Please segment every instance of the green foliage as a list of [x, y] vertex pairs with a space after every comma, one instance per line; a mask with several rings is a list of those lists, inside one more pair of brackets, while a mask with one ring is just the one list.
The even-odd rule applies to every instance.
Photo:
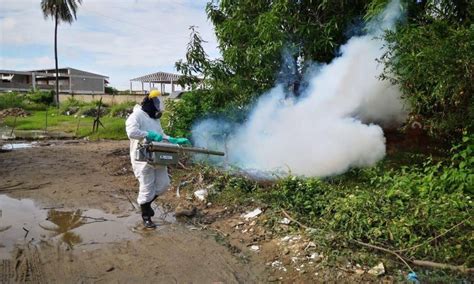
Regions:
[[133, 112], [133, 107], [134, 107], [136, 103], [132, 101], [128, 101], [119, 104], [115, 104], [110, 107], [109, 115], [114, 117], [117, 116], [125, 117], [124, 113], [131, 113], [132, 110]]
[[53, 101], [53, 94], [49, 92], [37, 91], [31, 91], [31, 92], [24, 94], [15, 93], [15, 92], [0, 94], [0, 109], [13, 108], [22, 108], [28, 110], [45, 110]]
[[24, 97], [16, 93], [3, 93], [5, 94], [0, 94], [0, 110], [10, 108], [17, 108], [15, 107], [23, 108], [24, 106]]
[[166, 133], [172, 136], [181, 137], [187, 136], [194, 120], [203, 115], [207, 111], [211, 109], [210, 102], [206, 101], [208, 91], [203, 90], [197, 90], [184, 93], [179, 101], [166, 100], [166, 107], [168, 118], [168, 125], [165, 126]]
[[115, 95], [119, 94], [119, 92], [116, 88], [109, 86], [105, 86], [105, 92], [106, 94]]
[[[98, 139], [127, 139], [125, 128], [125, 122], [124, 118], [110, 117], [106, 116], [101, 118], [101, 122], [104, 124], [105, 128], [99, 127], [99, 131], [96, 133], [92, 133], [93, 117], [87, 117], [62, 115], [60, 110], [50, 107], [48, 110], [48, 131], [56, 131], [70, 133], [78, 137], [84, 137], [88, 136], [91, 140]], [[31, 116], [23, 117], [19, 117], [15, 120], [13, 117], [9, 117], [4, 120], [6, 125], [12, 127], [14, 124], [16, 130], [44, 130], [45, 126], [45, 119], [46, 111], [33, 111]]]
[[438, 21], [431, 24], [422, 26], [408, 25], [401, 27], [397, 33], [387, 33], [389, 51], [385, 57], [386, 69], [385, 74], [401, 87], [404, 97], [411, 107], [414, 113], [424, 118], [424, 123], [432, 133], [447, 136], [459, 137], [463, 131], [474, 127], [474, 27], [453, 26], [443, 21]]
[[59, 22], [65, 22], [71, 24], [76, 18], [76, 13], [79, 5], [82, 4], [82, 0], [41, 0], [41, 7], [43, 14], [45, 18], [50, 17], [57, 20]]
[[47, 106], [52, 104], [54, 100], [54, 92], [50, 91], [33, 91], [29, 93], [28, 93], [26, 97], [28, 101], [32, 102], [33, 103], [46, 105]]
[[[196, 102], [194, 94], [183, 97], [184, 106], [174, 107], [171, 121], [177, 132], [184, 134], [189, 130], [190, 121], [200, 118], [204, 112], [212, 115], [220, 112], [231, 113], [232, 117], [240, 118], [241, 109], [247, 108], [261, 94], [273, 86], [276, 80], [280, 78], [279, 69], [288, 69], [287, 75], [293, 78], [288, 86], [299, 80], [304, 69], [311, 61], [328, 62], [334, 57], [338, 46], [345, 41], [344, 33], [347, 27], [364, 15], [368, 0], [346, 1], [290, 1], [245, 0], [241, 1], [213, 1], [207, 4], [207, 13], [215, 27], [222, 59], [209, 59], [202, 45], [204, 41], [194, 27], [190, 27], [191, 33], [185, 60], [181, 60], [176, 63], [176, 69], [185, 76], [179, 82], [194, 89], [200, 87], [207, 90], [199, 93], [200, 99], [206, 100], [198, 106], [196, 112], [192, 111], [190, 104]], [[284, 49], [288, 58], [281, 60]]]
[[[292, 176], [270, 183], [259, 182], [237, 175], [226, 173], [220, 173], [208, 168], [201, 169], [204, 181], [213, 184], [209, 188], [209, 198], [214, 203], [267, 206], [271, 206], [275, 212], [283, 208], [296, 219], [310, 227], [317, 229], [311, 232], [317, 243], [329, 251], [347, 248], [352, 245], [351, 240], [358, 240], [397, 250], [405, 250], [401, 254], [408, 258], [422, 259], [471, 267], [474, 263], [473, 252], [474, 237], [472, 233], [474, 225], [473, 211], [474, 177], [474, 135], [465, 135], [461, 144], [452, 148], [451, 158], [435, 163], [432, 158], [425, 159], [424, 163], [408, 166], [400, 166], [390, 169], [382, 165], [369, 169], [355, 169], [343, 175], [324, 179], [296, 177]], [[446, 234], [434, 241], [429, 241], [445, 232]]]
[[190, 130], [194, 122], [205, 117], [218, 116], [224, 113], [227, 118], [237, 121], [242, 120], [247, 109], [248, 108], [237, 105], [229, 106], [219, 103], [223, 100], [218, 99], [227, 95], [219, 89], [212, 90], [196, 90], [184, 93], [180, 100], [175, 101], [171, 100], [166, 100], [166, 112], [165, 112], [168, 122], [165, 126], [166, 133], [173, 136], [184, 137], [188, 136]]
[[423, 166], [402, 167], [401, 169], [384, 172], [377, 168], [359, 171], [362, 181], [358, 185], [292, 177], [282, 180], [272, 194], [272, 200], [277, 208], [282, 207], [288, 209], [300, 220], [320, 230], [322, 235], [333, 234], [337, 235], [332, 240], [332, 244], [345, 244], [354, 239], [376, 244], [381, 244], [392, 249], [405, 249], [420, 244], [443, 233], [448, 229], [465, 220], [464, 224], [434, 243], [427, 243], [419, 247], [405, 251], [404, 255], [410, 257], [426, 258], [435, 261], [470, 265], [474, 264], [472, 231], [474, 225], [472, 203], [474, 184], [474, 136], [466, 137], [463, 145], [453, 148], [454, 154], [449, 162], [435, 163], [428, 159]]

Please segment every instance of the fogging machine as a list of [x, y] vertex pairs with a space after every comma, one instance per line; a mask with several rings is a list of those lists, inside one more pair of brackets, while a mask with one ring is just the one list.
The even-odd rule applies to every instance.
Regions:
[[135, 160], [138, 161], [148, 162], [149, 163], [159, 165], [174, 165], [178, 164], [179, 160], [179, 154], [188, 153], [196, 153], [212, 155], [223, 156], [226, 154], [223, 152], [211, 150], [204, 148], [182, 146], [180, 145], [162, 142], [144, 142], [139, 145], [136, 151], [136, 155]]

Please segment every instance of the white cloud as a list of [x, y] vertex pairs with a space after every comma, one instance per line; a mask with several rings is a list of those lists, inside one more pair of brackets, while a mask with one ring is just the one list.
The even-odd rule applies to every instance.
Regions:
[[[202, 37], [210, 43], [205, 46], [208, 53], [214, 57], [218, 55], [217, 46], [212, 24], [208, 22], [204, 9], [206, 1], [181, 0], [177, 1], [155, 0], [137, 0], [133, 1], [119, 0], [96, 0], [92, 1], [84, 1], [77, 11], [77, 21], [70, 25], [63, 23], [59, 26], [58, 40], [59, 66], [78, 67], [110, 76], [111, 82], [121, 88], [128, 88], [128, 80], [122, 79], [118, 81], [113, 78], [130, 78], [146, 74], [145, 70], [164, 71], [174, 71], [174, 62], [184, 57], [187, 43], [189, 39], [189, 26], [193, 25], [198, 26]], [[51, 62], [45, 57], [53, 57], [53, 38], [54, 26], [51, 19], [45, 20], [40, 9], [40, 0], [0, 0], [0, 45], [1, 69], [19, 69], [22, 65], [29, 69], [22, 59], [35, 57], [35, 60], [29, 60], [31, 64], [44, 63], [44, 68], [52, 67]], [[27, 51], [22, 54], [14, 53], [17, 48]], [[123, 74], [128, 68], [135, 69], [129, 74]], [[135, 73], [143, 68], [144, 72], [140, 74]], [[40, 48], [44, 54], [37, 54]], [[44, 57], [43, 61], [37, 60]], [[118, 74], [118, 68], [122, 73]]]

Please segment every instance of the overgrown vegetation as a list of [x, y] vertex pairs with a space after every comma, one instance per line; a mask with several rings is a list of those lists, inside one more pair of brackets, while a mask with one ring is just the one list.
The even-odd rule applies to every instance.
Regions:
[[[313, 238], [330, 250], [354, 247], [353, 239], [395, 250], [408, 259], [427, 259], [438, 262], [470, 266], [474, 266], [472, 203], [474, 184], [473, 126], [474, 116], [474, 1], [423, 0], [419, 1], [400, 1], [406, 15], [395, 30], [385, 35], [388, 51], [380, 60], [386, 69], [381, 79], [387, 79], [399, 86], [411, 110], [410, 117], [423, 125], [423, 130], [436, 139], [446, 154], [440, 157], [423, 156], [423, 163], [412, 163], [421, 156], [394, 161], [391, 156], [374, 168], [350, 171], [344, 175], [325, 179], [289, 177], [264, 186], [257, 182], [234, 175], [212, 172], [207, 175], [208, 182], [214, 184], [210, 198], [214, 202], [269, 205], [275, 212], [284, 209], [307, 226], [314, 227]], [[304, 86], [300, 85], [301, 77], [311, 62], [328, 62], [337, 56], [337, 49], [350, 35], [364, 33], [358, 24], [361, 19], [374, 19], [386, 6], [389, 0], [363, 1], [211, 1], [206, 10], [215, 27], [222, 58], [210, 60], [202, 47], [203, 40], [193, 28], [185, 60], [177, 62], [177, 67], [185, 76], [181, 83], [194, 89], [169, 107], [171, 129], [180, 136], [188, 133], [193, 122], [207, 116], [223, 114], [235, 121], [242, 120], [249, 105], [276, 82], [285, 84], [289, 94], [297, 95]], [[446, 145], [458, 145], [448, 152]], [[195, 90], [199, 82], [205, 89]], [[198, 76], [205, 79], [201, 83]]]
[[53, 103], [54, 94], [52, 92], [40, 91], [32, 91], [25, 94], [21, 94], [13, 92], [10, 93], [0, 94], [0, 110], [9, 108], [13, 108], [17, 107], [22, 108], [28, 110], [44, 110]]
[[339, 250], [355, 246], [354, 240], [373, 244], [397, 251], [408, 259], [421, 259], [472, 267], [474, 263], [474, 241], [472, 233], [474, 226], [473, 210], [474, 176], [474, 136], [464, 136], [462, 143], [452, 149], [452, 158], [436, 162], [427, 157], [422, 165], [387, 167], [387, 160], [374, 168], [351, 171], [341, 176], [323, 179], [290, 176], [265, 186], [258, 182], [234, 175], [225, 174], [216, 176], [216, 172], [204, 176], [212, 183], [211, 201], [229, 204], [258, 204], [270, 207], [281, 216], [281, 208], [304, 224], [315, 229], [310, 232], [317, 243], [328, 250]]
[[[77, 138], [86, 137], [93, 140], [98, 139], [115, 139], [113, 140], [127, 139], [125, 131], [125, 118], [105, 116], [101, 118], [101, 122], [104, 124], [104, 128], [100, 127], [98, 132], [92, 133], [93, 117], [84, 117], [81, 115], [64, 115], [56, 107], [50, 107], [47, 112], [45, 111], [35, 111], [30, 116], [14, 118], [15, 117], [9, 117], [4, 120], [5, 125], [12, 127], [15, 127], [15, 130], [45, 130], [46, 126], [48, 132], [62, 132], [67, 133]], [[46, 123], [46, 114], [47, 116], [47, 126]]]
[[418, 8], [417, 12], [408, 24], [402, 24], [396, 32], [389, 32], [386, 36], [389, 50], [384, 59], [386, 69], [384, 77], [389, 78], [400, 86], [406, 100], [411, 106], [412, 111], [430, 132], [434, 136], [438, 135], [452, 140], [460, 137], [464, 130], [473, 131], [474, 125], [474, 27], [473, 23], [474, 5], [472, 1], [427, 1], [422, 7]]
[[109, 106], [102, 103], [101, 112], [101, 120], [105, 128], [100, 127], [97, 133], [92, 133], [92, 125], [94, 117], [97, 115], [98, 100], [87, 103], [71, 98], [61, 103], [60, 108], [52, 108], [53, 100], [53, 93], [47, 92], [32, 92], [24, 94], [10, 93], [0, 95], [0, 109], [13, 108], [23, 108], [32, 111], [32, 115], [25, 117], [8, 117], [4, 119], [4, 123], [8, 126], [13, 127], [17, 130], [44, 130], [67, 133], [76, 137], [88, 137], [91, 139], [126, 139], [125, 126], [125, 119], [132, 110], [135, 102], [126, 102]]

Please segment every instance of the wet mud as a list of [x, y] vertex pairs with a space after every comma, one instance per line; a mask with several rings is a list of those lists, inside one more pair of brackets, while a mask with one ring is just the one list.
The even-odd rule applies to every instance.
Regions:
[[264, 263], [256, 262], [250, 257], [234, 253], [220, 241], [217, 234], [192, 225], [184, 221], [177, 221], [169, 207], [155, 207], [156, 215], [154, 221], [160, 225], [157, 230], [144, 230], [135, 200], [137, 184], [130, 171], [127, 151], [128, 141], [94, 143], [58, 141], [50, 141], [44, 146], [16, 149], [0, 154], [0, 283], [94, 283], [98, 282], [129, 283], [167, 283], [171, 282], [186, 283], [255, 283], [265, 281], [268, 276]]

